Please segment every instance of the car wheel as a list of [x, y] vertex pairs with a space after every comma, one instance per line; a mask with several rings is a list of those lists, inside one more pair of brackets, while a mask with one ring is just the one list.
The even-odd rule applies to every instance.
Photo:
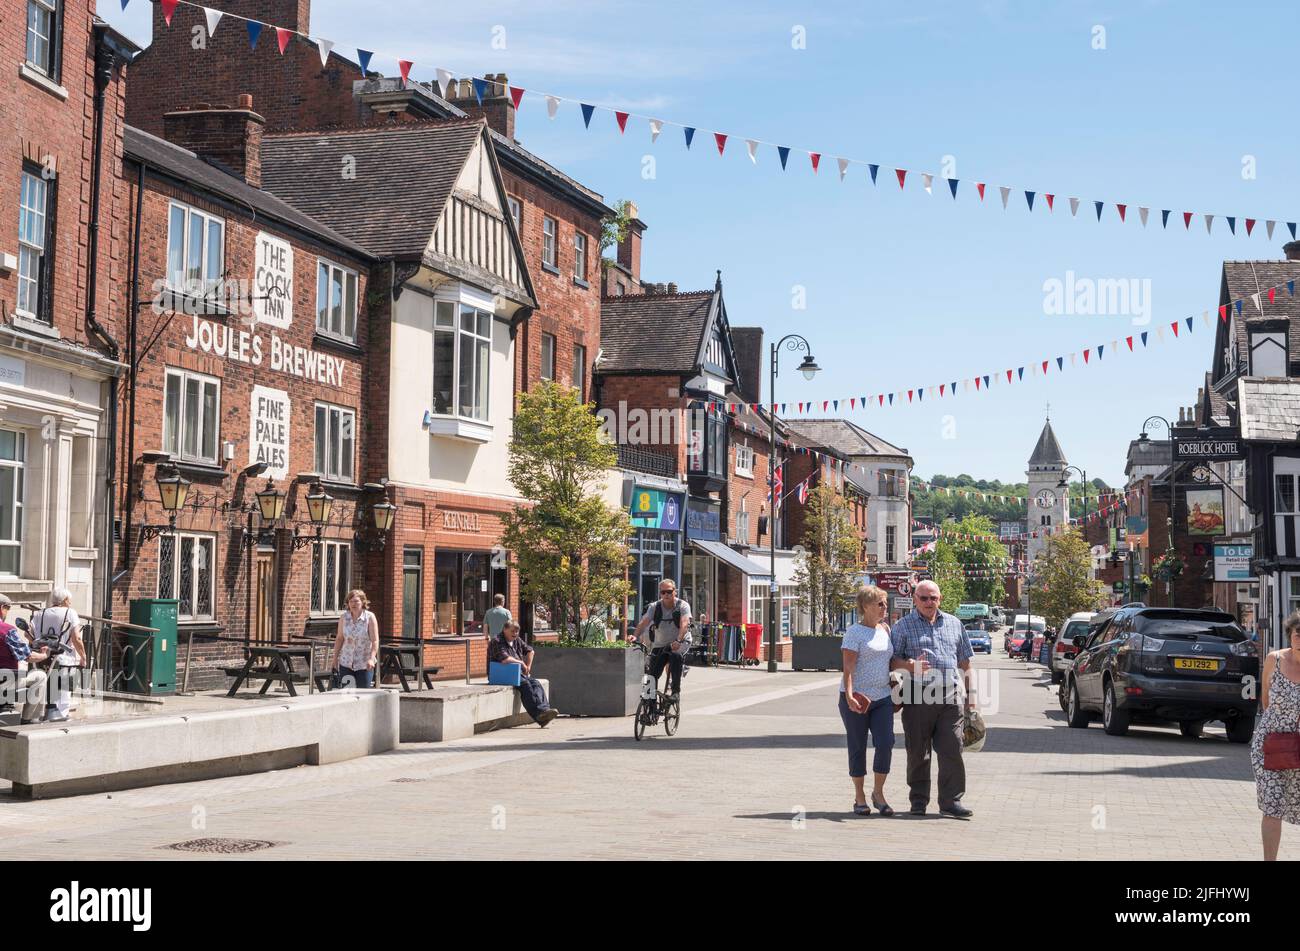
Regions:
[[1077, 683], [1070, 683], [1070, 689], [1066, 711], [1068, 725], [1073, 728], [1087, 728], [1089, 721], [1089, 716], [1082, 708], [1079, 697]]
[[1184, 720], [1179, 722], [1180, 733], [1185, 737], [1194, 739], [1201, 738], [1206, 721], [1202, 720]]
[[1254, 730], [1254, 718], [1249, 716], [1239, 716], [1225, 722], [1229, 742], [1242, 744], [1251, 742]]
[[1118, 707], [1116, 700], [1114, 688], [1112, 682], [1106, 682], [1104, 689], [1105, 693], [1103, 704], [1103, 726], [1106, 733], [1113, 736], [1122, 736], [1126, 734], [1129, 726], [1130, 716], [1128, 712]]
[[1063, 672], [1052, 669], [1050, 675], [1052, 684], [1061, 684], [1063, 680]]
[[1067, 681], [1063, 681], [1058, 690], [1058, 702], [1062, 711], [1068, 713], [1068, 703], [1070, 692], [1070, 685]]

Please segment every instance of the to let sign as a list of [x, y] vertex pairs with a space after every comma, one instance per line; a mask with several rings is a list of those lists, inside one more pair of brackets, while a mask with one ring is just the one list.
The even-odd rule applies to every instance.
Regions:
[[265, 462], [268, 466], [265, 474], [274, 479], [287, 478], [289, 463], [291, 404], [288, 394], [281, 390], [255, 385], [252, 389], [250, 411], [250, 435], [249, 464]]
[[1174, 440], [1175, 457], [1176, 461], [1216, 461], [1240, 459], [1244, 457], [1239, 438], [1234, 434], [1226, 433], [1221, 436], [1215, 435], [1188, 437], [1176, 436]]

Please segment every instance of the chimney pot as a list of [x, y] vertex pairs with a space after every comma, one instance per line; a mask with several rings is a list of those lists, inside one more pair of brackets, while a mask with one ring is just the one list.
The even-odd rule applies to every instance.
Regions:
[[669, 282], [667, 286], [669, 294], [676, 294], [678, 291], [678, 285], [674, 282]]
[[253, 98], [251, 94], [245, 93], [238, 96], [238, 106], [240, 109], [251, 110], [253, 105]]
[[1300, 260], [1300, 241], [1291, 241], [1284, 245], [1283, 250], [1287, 260]]

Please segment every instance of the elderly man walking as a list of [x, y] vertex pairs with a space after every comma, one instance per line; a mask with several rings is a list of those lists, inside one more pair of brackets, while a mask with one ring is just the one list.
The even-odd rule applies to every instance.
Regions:
[[970, 819], [974, 812], [960, 803], [965, 791], [965, 773], [962, 755], [963, 712], [960, 697], [960, 681], [966, 681], [965, 709], [971, 709], [975, 699], [970, 661], [973, 652], [961, 620], [940, 610], [940, 591], [936, 583], [926, 580], [915, 587], [915, 609], [898, 621], [891, 633], [893, 652], [892, 668], [909, 672], [904, 684], [902, 721], [904, 730], [912, 815], [925, 815], [931, 796], [931, 750], [938, 758], [938, 799], [941, 815]]

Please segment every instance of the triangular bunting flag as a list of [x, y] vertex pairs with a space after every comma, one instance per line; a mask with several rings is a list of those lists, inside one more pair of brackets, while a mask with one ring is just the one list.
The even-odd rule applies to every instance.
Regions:
[[1004, 210], [1007, 208], [1010, 191], [1011, 189], [1005, 186], [999, 186], [999, 189]]
[[953, 199], [956, 199], [959, 180], [957, 179], [947, 179]]
[[371, 60], [374, 55], [372, 51], [365, 50], [358, 48], [357, 51], [359, 65], [363, 76], [369, 72], [369, 65]]
[[725, 133], [715, 132], [714, 135], [716, 145], [720, 156], [724, 154], [725, 147], [728, 136]]
[[318, 47], [318, 50], [323, 68], [328, 67], [328, 59], [334, 45], [333, 41], [317, 38], [315, 41]]
[[1117, 202], [1116, 207], [1122, 223], [1126, 220], [1126, 204], [1118, 204]]
[[877, 181], [877, 176], [879, 165], [875, 164], [869, 164], [869, 170], [873, 186]]
[[277, 41], [280, 54], [283, 55], [293, 32], [284, 28], [276, 27]]
[[1184, 212], [1183, 214], [1185, 225], [1185, 229], [1190, 229], [1190, 222], [1193, 216], [1193, 212]]
[[1019, 380], [1023, 380], [1023, 375], [1024, 367], [1022, 366], [1018, 368], [1017, 377]]
[[[215, 34], [218, 25], [221, 20], [223, 15], [222, 11], [204, 7], [208, 36], [210, 37]], [[169, 26], [171, 13], [167, 11], [167, 5], [165, 2], [163, 5], [165, 16]], [[174, 9], [175, 5], [174, 1], [170, 6]]]
[[1094, 200], [1095, 209], [1096, 209], [1097, 220], [1100, 221], [1104, 205], [1103, 201]]
[[1246, 232], [1248, 237], [1251, 236], [1256, 220], [1251, 218], [1246, 218], [1245, 221]]
[[589, 128], [591, 119], [594, 112], [594, 105], [583, 103], [581, 103], [580, 106], [582, 113], [585, 127]]
[[837, 165], [839, 173], [839, 177], [842, 182], [845, 179], [849, 163], [848, 159], [841, 158], [837, 158]]
[[1027, 190], [1026, 189], [1025, 194], [1028, 206], [1028, 210], [1032, 212], [1034, 199], [1036, 192]]
[[1131, 352], [1133, 349], [1133, 337], [1131, 336], [1125, 337], [1128, 348]]
[[160, 6], [163, 13], [166, 24], [170, 27], [171, 20], [176, 7], [178, 0], [160, 0]]
[[1193, 325], [1194, 317], [1187, 317], [1185, 319], [1189, 332], [1194, 332], [1194, 323]]
[[1263, 313], [1261, 302], [1261, 296], [1259, 292], [1257, 292], [1251, 295], [1252, 302], [1254, 303], [1259, 313]]
[[1050, 193], [1045, 193], [1044, 196], [1050, 212], [1054, 211], [1054, 194]]
[[780, 162], [782, 169], [786, 170], [788, 158], [790, 150], [789, 147], [782, 146], [778, 146], [777, 149]]
[[1207, 230], [1207, 234], [1211, 232], [1214, 215], [1212, 214], [1205, 214], [1204, 216]]
[[684, 129], [685, 143], [688, 150], [692, 147], [691, 146], [696, 129], [693, 127], [687, 127]]
[[976, 185], [979, 196], [981, 201], [983, 201], [985, 197], [985, 183], [977, 182]]
[[629, 115], [627, 112], [615, 111], [615, 117], [621, 134], [625, 134], [626, 125]]
[[1049, 361], [1045, 360], [1041, 363], [1043, 375], [1047, 374]]
[[1272, 241], [1274, 229], [1276, 222], [1273, 220], [1266, 220], [1266, 237]]
[[[408, 82], [410, 71], [413, 65], [411, 61], [405, 60], [399, 60], [399, 71], [402, 82], [404, 86]], [[476, 86], [476, 96], [478, 91]], [[479, 82], [478, 79], [473, 82]], [[481, 105], [481, 96], [480, 103]]]
[[[451, 72], [438, 66], [435, 71], [436, 73], [436, 80], [440, 91], [440, 95], [445, 99], [448, 94], [448, 84], [452, 81], [453, 77]], [[518, 92], [522, 95], [522, 89]], [[516, 109], [519, 105], [516, 101]]]
[[1079, 199], [1072, 197], [1069, 200], [1072, 217], [1076, 217], [1078, 208], [1080, 203]]
[[1162, 210], [1162, 228], [1167, 228], [1167, 224], [1170, 213], [1170, 210]]
[[525, 92], [525, 88], [514, 86], [509, 86], [509, 93], [516, 113], [520, 108], [522, 98]]
[[1221, 321], [1226, 322], [1227, 318], [1228, 305], [1220, 305], [1219, 312]]
[[1148, 222], [1149, 208], [1144, 206], [1139, 206], [1139, 214], [1141, 223], [1144, 228], [1146, 227]]
[[897, 178], [900, 186], [900, 190], [904, 189], [905, 178], [907, 174], [907, 170], [903, 169], [896, 169]]
[[250, 44], [250, 48], [255, 50], [263, 25], [262, 23], [249, 19], [246, 23], [248, 36]]
[[1295, 241], [1297, 232], [1297, 226], [1295, 222], [1287, 222], [1287, 226], [1291, 236]]
[[1055, 359], [1058, 365], [1058, 371], [1062, 371], [1063, 367], [1064, 357], [1059, 356]]
[[1232, 235], [1235, 235], [1235, 216], [1227, 216], [1226, 218]]
[[650, 119], [649, 123], [652, 139], [652, 143], [656, 142], [662, 130], [663, 124], [662, 120], [654, 119]]
[[820, 159], [820, 153], [814, 152], [808, 152], [812, 169], [815, 175], [818, 172]]
[[932, 194], [932, 187], [933, 175], [926, 173], [922, 173], [923, 187], [927, 194]]

